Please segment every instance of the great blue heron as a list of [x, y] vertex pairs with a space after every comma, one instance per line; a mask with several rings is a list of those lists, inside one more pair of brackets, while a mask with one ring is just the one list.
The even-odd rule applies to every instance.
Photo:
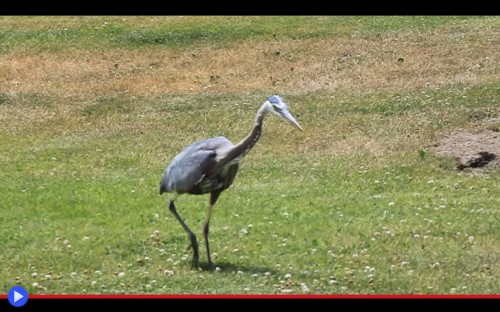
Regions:
[[289, 111], [286, 103], [280, 96], [274, 95], [268, 98], [257, 112], [254, 126], [249, 134], [235, 146], [224, 136], [200, 140], [188, 146], [175, 157], [165, 171], [160, 186], [160, 195], [166, 192], [172, 193], [170, 198], [169, 209], [187, 233], [190, 239], [193, 252], [193, 266], [197, 267], [199, 258], [198, 245], [196, 236], [183, 221], [177, 212], [174, 203], [178, 196], [185, 193], [197, 195], [211, 193], [208, 210], [203, 225], [203, 231], [206, 247], [209, 269], [213, 269], [213, 264], [210, 255], [208, 238], [209, 232], [209, 224], [213, 208], [221, 192], [228, 188], [233, 182], [239, 167], [239, 162], [250, 150], [261, 136], [263, 120], [267, 113], [271, 112], [281, 117], [298, 129], [303, 130]]

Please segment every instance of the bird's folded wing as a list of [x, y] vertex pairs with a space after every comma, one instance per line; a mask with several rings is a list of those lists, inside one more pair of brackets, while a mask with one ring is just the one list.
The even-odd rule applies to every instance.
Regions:
[[187, 192], [203, 178], [207, 168], [212, 166], [215, 158], [216, 154], [213, 150], [198, 150], [173, 162], [171, 166], [168, 168], [164, 178], [166, 186], [168, 190], [174, 190], [178, 192]]

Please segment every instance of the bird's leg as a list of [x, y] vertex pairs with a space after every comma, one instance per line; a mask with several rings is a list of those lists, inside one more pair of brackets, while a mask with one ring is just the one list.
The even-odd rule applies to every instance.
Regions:
[[198, 266], [199, 254], [198, 250], [198, 246], [196, 236], [189, 228], [184, 222], [178, 214], [175, 207], [174, 202], [173, 200], [170, 200], [170, 203], [169, 208], [172, 213], [187, 233], [189, 237], [191, 242], [191, 246], [193, 250], [193, 266], [196, 267]]
[[208, 269], [213, 271], [214, 267], [214, 266], [211, 260], [209, 245], [208, 237], [209, 233], [209, 224], [213, 208], [221, 192], [219, 191], [211, 192], [210, 203], [204, 223], [203, 227], [203, 231], [205, 242], [207, 255], [208, 263]]
[[209, 205], [206, 218], [203, 225], [203, 231], [205, 242], [207, 255], [208, 263], [208, 268], [209, 270], [213, 270], [214, 268], [213, 264], [211, 260], [209, 246], [208, 238], [209, 230], [209, 224], [211, 213], [212, 213], [213, 205]]

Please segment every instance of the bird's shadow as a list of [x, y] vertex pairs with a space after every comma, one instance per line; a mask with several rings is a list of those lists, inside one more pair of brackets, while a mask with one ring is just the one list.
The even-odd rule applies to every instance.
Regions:
[[230, 273], [239, 272], [255, 274], [268, 272], [274, 275], [279, 271], [267, 267], [259, 266], [251, 266], [235, 264], [228, 262], [221, 261], [223, 262], [214, 262], [214, 270], [212, 270], [208, 267], [208, 263], [204, 262], [199, 264], [199, 268], [203, 271], [211, 272], [215, 272], [220, 270], [221, 273]]

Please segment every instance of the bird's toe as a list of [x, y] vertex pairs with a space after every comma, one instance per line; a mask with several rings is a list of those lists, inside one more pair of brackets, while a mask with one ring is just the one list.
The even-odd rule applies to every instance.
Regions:
[[208, 271], [214, 271], [215, 269], [215, 268], [214, 264], [210, 261], [207, 266]]

